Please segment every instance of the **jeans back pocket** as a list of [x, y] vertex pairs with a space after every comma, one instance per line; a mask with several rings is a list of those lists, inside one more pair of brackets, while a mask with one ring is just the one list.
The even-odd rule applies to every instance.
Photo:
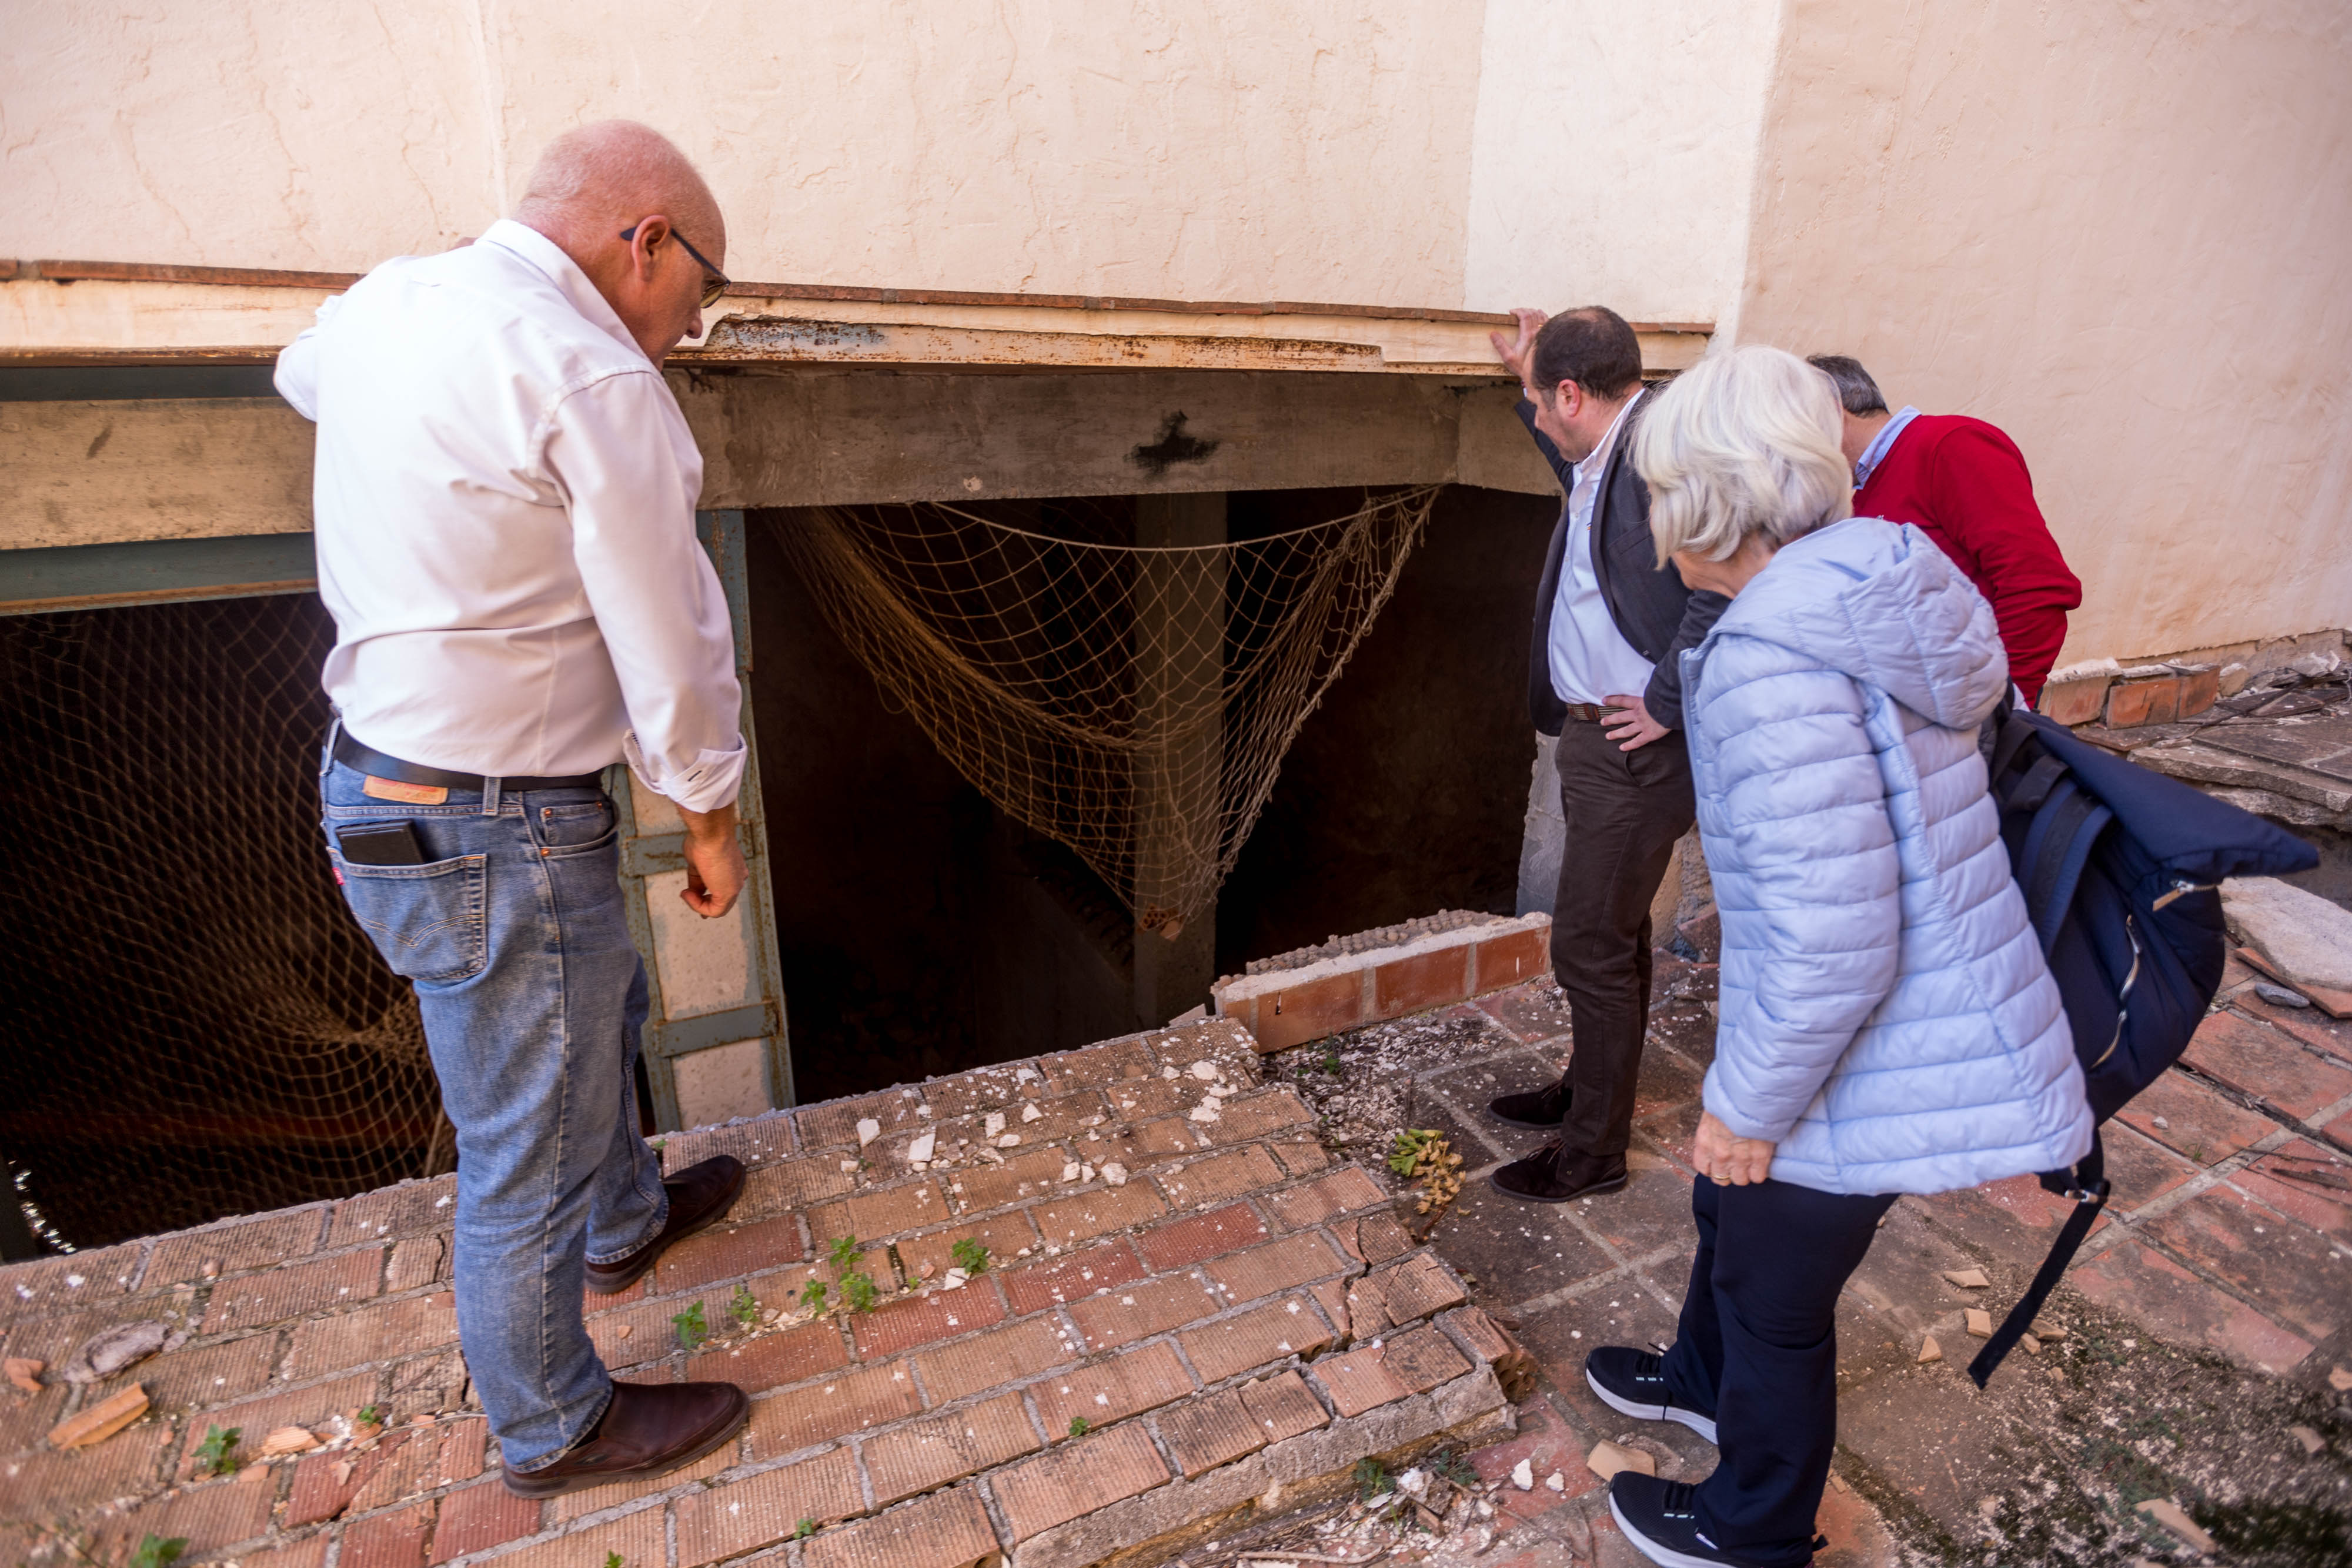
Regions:
[[487, 961], [486, 855], [471, 854], [427, 864], [390, 866], [355, 865], [335, 856], [346, 903], [394, 973], [420, 983], [446, 985], [479, 974]]

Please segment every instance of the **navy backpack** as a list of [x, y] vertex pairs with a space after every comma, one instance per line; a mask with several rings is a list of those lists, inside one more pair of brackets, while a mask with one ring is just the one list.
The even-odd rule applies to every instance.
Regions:
[[[1995, 719], [1989, 773], [2012, 869], [2065, 1008], [2095, 1121], [2102, 1123], [2158, 1078], [2183, 1053], [2218, 989], [2228, 950], [2218, 883], [2232, 876], [2273, 875], [2315, 866], [2315, 848], [2260, 818], [2083, 740], [2052, 719], [2004, 706]], [[1980, 1388], [2032, 1321], [2084, 1240], [2110, 1194], [2096, 1134], [2090, 1152], [2074, 1169], [2042, 1174], [2045, 1189], [2074, 1199], [2077, 1205], [2027, 1291], [1968, 1368]]]

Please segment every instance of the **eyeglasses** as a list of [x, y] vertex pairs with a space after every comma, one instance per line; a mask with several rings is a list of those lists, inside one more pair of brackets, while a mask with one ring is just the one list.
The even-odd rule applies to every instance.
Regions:
[[[669, 234], [708, 274], [699, 298], [699, 308], [707, 309], [713, 306], [730, 286], [731, 280], [704, 256], [673, 226]], [[640, 224], [622, 232], [619, 236], [625, 242], [633, 242]]]

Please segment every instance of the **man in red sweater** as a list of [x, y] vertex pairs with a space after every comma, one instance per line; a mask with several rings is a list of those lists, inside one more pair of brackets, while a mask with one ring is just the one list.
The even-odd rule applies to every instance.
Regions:
[[1891, 415], [1878, 387], [1857, 361], [1823, 354], [1809, 360], [1836, 384], [1844, 413], [1843, 447], [1855, 476], [1854, 514], [1917, 525], [1957, 564], [1992, 606], [2009, 660], [2011, 677], [2030, 703], [2035, 701], [2065, 638], [2067, 612], [2082, 602], [2082, 585], [2069, 569], [2034, 500], [2030, 475], [2019, 448], [1997, 426], [1965, 415], [1925, 416], [1912, 406]]

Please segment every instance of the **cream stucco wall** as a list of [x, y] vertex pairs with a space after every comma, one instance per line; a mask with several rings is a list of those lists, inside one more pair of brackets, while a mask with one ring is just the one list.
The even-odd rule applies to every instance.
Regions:
[[2026, 0], [1790, 0], [1765, 126], [1739, 327], [1742, 340], [1861, 357], [1895, 404], [1978, 414], [2007, 428], [2026, 454], [2045, 514], [2086, 589], [2064, 658], [2127, 657], [2293, 633], [2352, 622], [2352, 8], [2336, 0], [2090, 0], [2053, 6]]

